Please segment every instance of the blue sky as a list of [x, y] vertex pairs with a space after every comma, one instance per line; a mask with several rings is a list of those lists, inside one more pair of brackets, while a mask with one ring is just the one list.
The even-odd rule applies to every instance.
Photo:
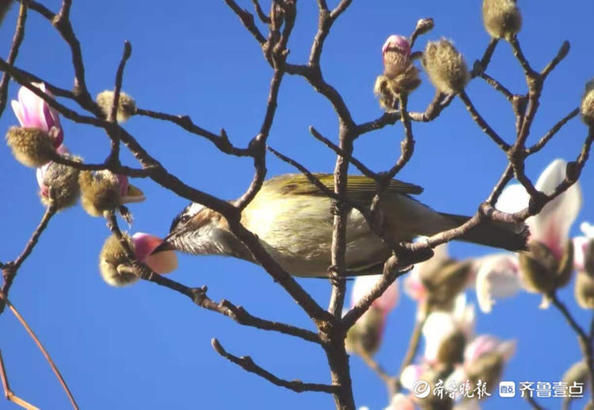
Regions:
[[[207, 409], [258, 408], [332, 408], [332, 397], [319, 393], [296, 394], [276, 387], [222, 359], [211, 348], [210, 339], [216, 336], [231, 353], [251, 356], [260, 364], [284, 378], [316, 382], [329, 382], [326, 360], [320, 348], [288, 337], [240, 326], [224, 317], [198, 308], [179, 295], [146, 282], [118, 290], [104, 284], [97, 269], [98, 253], [108, 232], [102, 219], [88, 217], [79, 206], [58, 214], [21, 270], [9, 296], [50, 351], [82, 408]], [[106, 0], [73, 2], [72, 19], [83, 48], [90, 90], [94, 94], [112, 87], [124, 40], [130, 40], [134, 51], [126, 69], [123, 89], [135, 98], [139, 107], [192, 116], [196, 123], [215, 132], [224, 127], [234, 143], [243, 147], [258, 131], [263, 117], [271, 72], [258, 46], [223, 2], [178, 1], [175, 7], [151, 0], [141, 2]], [[420, 40], [416, 48], [443, 36], [453, 39], [469, 64], [480, 57], [489, 39], [481, 24], [479, 1], [439, 2], [356, 1], [336, 24], [321, 57], [325, 76], [343, 95], [357, 122], [371, 120], [382, 114], [372, 91], [374, 79], [381, 71], [381, 45], [389, 34], [409, 34], [420, 17], [434, 17], [435, 29]], [[434, 123], [413, 125], [417, 140], [415, 156], [397, 178], [424, 186], [420, 199], [440, 211], [471, 214], [492, 189], [507, 159], [473, 123], [458, 99]], [[556, 1], [520, 2], [524, 18], [520, 41], [533, 66], [541, 68], [553, 57], [564, 39], [571, 42], [571, 52], [549, 78], [531, 137], [533, 141], [578, 104], [586, 81], [593, 76], [592, 29], [594, 2], [579, 0], [570, 7]], [[518, 351], [506, 369], [504, 379], [518, 381], [558, 381], [565, 369], [580, 357], [575, 336], [556, 310], [538, 310], [539, 296], [522, 294], [515, 299], [498, 302], [492, 314], [478, 316], [477, 332], [518, 339]], [[199, 189], [231, 200], [248, 187], [252, 172], [251, 161], [225, 157], [207, 141], [168, 124], [135, 117], [125, 127], [172, 172]], [[240, 261], [217, 257], [180, 256], [180, 268], [170, 277], [191, 286], [208, 285], [212, 299], [226, 298], [258, 315], [311, 328], [307, 318], [261, 268]], [[337, 120], [329, 104], [300, 78], [286, 77], [282, 85], [278, 111], [268, 143], [316, 171], [332, 171], [335, 156], [307, 133], [309, 124], [335, 140]], [[0, 149], [0, 232], [0, 261], [12, 260], [20, 252], [44, 212], [37, 196], [34, 171], [17, 164], [6, 147]], [[44, 409], [67, 408], [68, 402], [44, 360], [16, 320], [7, 312], [0, 317], [0, 345], [12, 387], [17, 394]], [[68, 49], [47, 22], [32, 12], [17, 65], [67, 89], [73, 76]], [[174, 215], [188, 203], [147, 180], [134, 181], [145, 193], [148, 201], [130, 206], [136, 220], [132, 230], [164, 235]], [[390, 317], [378, 359], [388, 370], [396, 371], [403, 356], [414, 318], [414, 304], [405, 296]], [[398, 155], [402, 129], [399, 125], [362, 137], [356, 144], [357, 156], [375, 170], [388, 169]], [[466, 89], [480, 111], [508, 142], [514, 131], [513, 113], [505, 100], [477, 79]], [[534, 178], [553, 158], [575, 158], [587, 129], [575, 119], [538, 155], [527, 161], [527, 170]], [[103, 160], [109, 149], [109, 140], [100, 131], [63, 120], [66, 145], [91, 163]], [[356, 402], [376, 410], [388, 404], [384, 386], [357, 356], [351, 360]], [[315, 1], [299, 3], [298, 22], [289, 45], [291, 62], [303, 63], [316, 28]], [[516, 92], [525, 90], [521, 71], [506, 44], [499, 44], [488, 72]], [[594, 221], [592, 165], [588, 164], [583, 175], [584, 205], [578, 221]], [[423, 74], [423, 85], [410, 97], [410, 109], [422, 111], [435, 92]], [[322, 305], [327, 305], [330, 285], [324, 280], [300, 280]], [[14, 6], [0, 29], [1, 54], [8, 51], [17, 10]], [[451, 253], [459, 259], [492, 253], [491, 249], [453, 243]], [[572, 285], [560, 293], [583, 325], [591, 316], [572, 303]], [[273, 157], [269, 157], [269, 176], [295, 171]], [[510, 408], [510, 402], [495, 397], [484, 404], [486, 409]], [[9, 108], [0, 119], [0, 130], [17, 123]], [[51, 10], [58, 10], [60, 1], [43, 1]], [[544, 407], [558, 407], [552, 399], [542, 399]], [[15, 99], [17, 87], [12, 83], [8, 96]], [[122, 159], [133, 165], [133, 158], [125, 151]], [[0, 400], [0, 409], [17, 407]], [[527, 407], [517, 398], [512, 408]]]

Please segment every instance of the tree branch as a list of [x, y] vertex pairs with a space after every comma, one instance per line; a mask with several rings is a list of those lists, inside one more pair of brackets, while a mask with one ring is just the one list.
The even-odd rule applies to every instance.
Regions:
[[218, 354], [247, 371], [255, 374], [278, 386], [283, 387], [298, 393], [305, 392], [322, 392], [334, 394], [337, 390], [336, 386], [324, 384], [307, 383], [297, 380], [289, 381], [278, 377], [256, 364], [249, 356], [238, 357], [231, 354], [226, 351], [217, 339], [213, 338], [211, 342], [213, 348]]

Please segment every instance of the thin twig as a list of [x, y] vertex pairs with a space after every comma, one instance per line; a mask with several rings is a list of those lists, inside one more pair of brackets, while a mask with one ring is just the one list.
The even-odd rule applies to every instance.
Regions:
[[465, 105], [471, 116], [484, 133], [488, 135], [503, 151], [507, 151], [509, 149], [509, 145], [496, 133], [478, 112], [474, 106], [472, 102], [464, 90], [459, 93], [459, 97]]
[[35, 406], [15, 395], [13, 391], [10, 388], [8, 380], [6, 373], [1, 351], [0, 352], [0, 377], [2, 384], [4, 392], [5, 398], [10, 401], [18, 405], [27, 410], [39, 410], [39, 408]]
[[569, 113], [554, 125], [541, 139], [531, 147], [526, 149], [526, 154], [531, 155], [541, 150], [562, 127], [570, 120], [578, 115], [580, 111], [579, 108], [576, 108]]
[[[10, 289], [20, 267], [34, 249], [41, 235], [46, 228], [49, 222], [56, 212], [55, 204], [51, 203], [46, 209], [44, 214], [40, 222], [31, 236], [20, 255], [13, 261], [6, 264], [3, 268], [3, 276], [4, 282], [0, 291], [7, 298], [10, 290]], [[4, 298], [1, 298], [0, 303], [0, 313], [2, 313], [4, 309]]]
[[284, 387], [298, 393], [310, 391], [311, 392], [322, 392], [334, 394], [337, 390], [337, 387], [332, 385], [312, 383], [305, 383], [299, 380], [289, 381], [278, 377], [258, 365], [248, 356], [238, 357], [227, 352], [216, 338], [212, 338], [211, 343], [213, 348], [218, 354], [241, 367], [248, 372], [253, 373], [280, 387]]
[[[26, 1], [23, 1], [20, 6], [16, 27], [9, 53], [6, 61], [10, 65], [14, 65], [21, 45], [24, 38], [28, 5]], [[8, 73], [4, 72], [0, 81], [0, 116], [4, 111], [8, 96], [8, 89], [10, 77]]]
[[409, 341], [408, 347], [401, 364], [396, 382], [396, 390], [400, 391], [402, 386], [400, 380], [404, 371], [413, 361], [420, 345], [422, 330], [427, 316], [425, 311], [426, 307], [424, 302], [419, 302], [417, 309], [417, 315], [415, 319], [415, 323]]
[[554, 292], [550, 297], [553, 304], [561, 313], [569, 325], [577, 335], [579, 344], [586, 363], [588, 367], [591, 396], [594, 397], [594, 355], [593, 348], [589, 335], [577, 322], [571, 314], [563, 302], [560, 301]]
[[76, 410], [79, 408], [69, 388], [56, 365], [51, 358], [51, 357], [38, 338], [28, 324], [4, 294], [0, 292], [0, 297], [3, 301], [6, 304], [17, 319], [25, 329], [37, 346], [47, 361], [56, 377], [70, 400], [72, 407]]

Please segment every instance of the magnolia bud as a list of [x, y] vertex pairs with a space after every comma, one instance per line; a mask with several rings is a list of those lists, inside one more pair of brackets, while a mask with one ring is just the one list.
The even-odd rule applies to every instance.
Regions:
[[438, 362], [448, 364], [454, 364], [463, 362], [464, 351], [466, 343], [466, 337], [464, 333], [459, 331], [453, 333], [444, 340], [442, 342], [438, 349], [437, 358]]
[[[135, 100], [124, 92], [120, 92], [119, 97], [116, 119], [119, 124], [129, 119], [132, 115], [136, 114], [136, 105]], [[110, 114], [114, 103], [114, 91], [107, 90], [97, 94], [96, 101], [107, 118]]]
[[[80, 192], [78, 180], [79, 176], [79, 171], [72, 167], [54, 162], [51, 162], [37, 169], [37, 178], [40, 189], [39, 195], [42, 203], [48, 207], [52, 202], [58, 211], [74, 205], [80, 196]], [[77, 162], [82, 162], [82, 158], [64, 154], [63, 156]]]
[[575, 294], [575, 298], [579, 306], [585, 309], [594, 309], [594, 278], [590, 274], [583, 272], [578, 272], [576, 277], [575, 288], [574, 287]]
[[424, 34], [428, 32], [433, 29], [434, 25], [434, 22], [432, 18], [423, 18], [418, 20], [414, 31], [417, 36]]
[[384, 65], [384, 73], [387, 77], [392, 78], [404, 72], [410, 63], [410, 43], [406, 37], [399, 35], [391, 35], [385, 42], [382, 48], [383, 61]]
[[548, 247], [542, 243], [537, 241], [532, 241], [528, 243], [528, 252], [523, 252], [519, 254], [520, 273], [524, 284], [528, 291], [536, 293], [541, 293], [546, 295], [559, 288], [564, 286], [569, 282], [573, 268], [573, 245], [572, 241], [567, 241], [561, 260], [558, 260]]
[[372, 306], [362, 315], [348, 331], [345, 343], [347, 351], [364, 355], [372, 356], [380, 347], [385, 319], [384, 314], [378, 309]]
[[461, 53], [459, 53], [450, 41], [445, 39], [428, 43], [423, 54], [422, 63], [433, 85], [441, 92], [449, 94], [453, 94], [461, 92], [469, 81], [470, 77], [467, 66]]
[[117, 175], [108, 170], [102, 170], [97, 172], [85, 171], [80, 172], [79, 179], [79, 183], [81, 191], [81, 202], [84, 209], [92, 216], [102, 216], [105, 211], [113, 210], [127, 202], [138, 202], [144, 200], [144, 196], [140, 190], [131, 185], [129, 185], [125, 176]]
[[562, 378], [562, 382], [568, 385], [572, 385], [575, 383], [583, 384], [587, 384], [590, 376], [588, 367], [585, 361], [582, 360], [573, 364], [564, 374]]
[[11, 149], [14, 156], [19, 162], [26, 166], [33, 167], [39, 167], [49, 162], [55, 154], [55, 149], [48, 133], [38, 128], [11, 127], [6, 134], [7, 144]]
[[501, 376], [505, 361], [504, 357], [500, 352], [494, 351], [483, 354], [465, 367], [465, 371], [472, 386], [476, 386], [479, 380], [486, 384], [487, 393], [488, 392], [492, 391]]
[[428, 291], [429, 303], [433, 306], [437, 306], [447, 308], [461, 291], [466, 287], [471, 272], [472, 262], [458, 262], [450, 260], [434, 271], [429, 275], [423, 275], [423, 282]]
[[594, 79], [589, 81], [586, 85], [584, 94], [581, 101], [580, 110], [583, 121], [590, 127], [594, 127]]
[[483, 20], [486, 30], [493, 38], [504, 38], [508, 40], [514, 36], [520, 31], [522, 23], [522, 17], [518, 8], [515, 0], [484, 0], [482, 8]]
[[[112, 286], [121, 287], [136, 282], [139, 278], [135, 271], [133, 262], [128, 257], [120, 241], [115, 235], [111, 235], [105, 242], [100, 253], [99, 264], [100, 273], [105, 282]], [[127, 234], [122, 234], [132, 251], [134, 247], [132, 240]]]

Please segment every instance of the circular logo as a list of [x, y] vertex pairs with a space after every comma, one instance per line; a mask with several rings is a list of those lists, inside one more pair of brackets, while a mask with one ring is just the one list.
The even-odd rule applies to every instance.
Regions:
[[428, 397], [431, 391], [431, 389], [430, 385], [427, 381], [421, 380], [417, 380], [414, 384], [412, 391], [415, 396], [415, 397], [423, 399], [424, 398]]

